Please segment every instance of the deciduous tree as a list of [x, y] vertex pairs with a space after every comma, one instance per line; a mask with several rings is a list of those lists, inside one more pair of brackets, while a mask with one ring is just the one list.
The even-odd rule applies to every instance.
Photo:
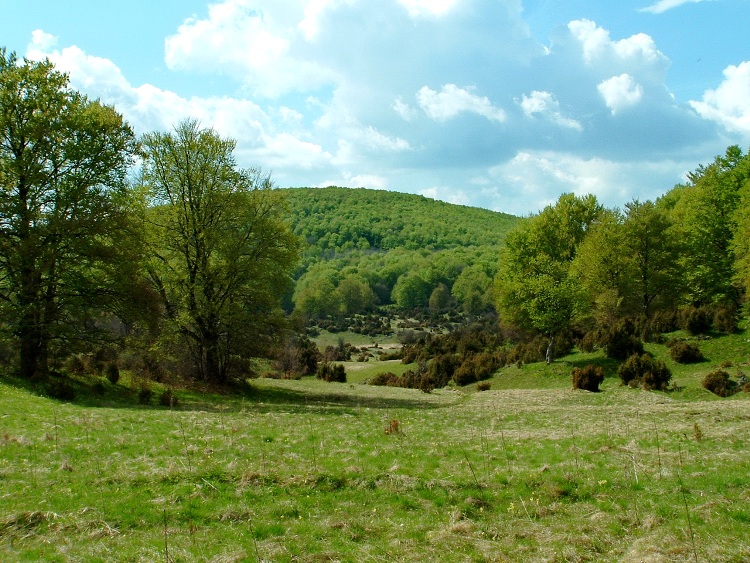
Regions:
[[133, 242], [128, 215], [130, 196], [126, 179], [137, 145], [133, 132], [114, 109], [87, 98], [70, 88], [67, 76], [55, 70], [51, 62], [20, 61], [2, 48], [0, 52], [0, 294], [4, 324], [17, 340], [21, 375], [28, 378], [46, 374], [52, 344], [90, 334], [103, 312], [122, 311], [127, 307], [126, 293], [137, 263], [137, 244]]
[[221, 383], [229, 378], [232, 358], [244, 359], [271, 352], [271, 337], [279, 334], [281, 297], [291, 280], [290, 275], [296, 264], [299, 244], [282, 219], [282, 201], [269, 176], [257, 170], [239, 170], [233, 157], [234, 141], [222, 138], [212, 130], [200, 128], [196, 121], [183, 121], [170, 133], [154, 133], [144, 136], [145, 158], [143, 179], [151, 194], [151, 260], [148, 274], [162, 297], [167, 318], [177, 342], [190, 349], [196, 376]]

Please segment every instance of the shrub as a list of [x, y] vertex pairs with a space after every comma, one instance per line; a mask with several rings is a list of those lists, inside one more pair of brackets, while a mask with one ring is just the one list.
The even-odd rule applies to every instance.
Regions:
[[163, 390], [160, 394], [158, 399], [159, 405], [167, 407], [174, 407], [178, 405], [178, 400], [174, 393], [172, 389], [168, 388]]
[[634, 323], [629, 319], [623, 319], [603, 335], [604, 345], [606, 355], [610, 358], [620, 360], [625, 360], [635, 354], [643, 354], [643, 343], [636, 335], [636, 328]]
[[89, 369], [87, 358], [81, 354], [74, 354], [69, 356], [65, 362], [65, 368], [69, 373], [79, 375], [86, 373]]
[[491, 388], [491, 383], [487, 381], [483, 381], [485, 382], [481, 382], [477, 383], [477, 391], [481, 392], [485, 391], [489, 391]]
[[574, 368], [572, 372], [572, 383], [574, 389], [581, 389], [593, 392], [598, 392], [600, 384], [604, 381], [604, 374], [603, 369], [592, 364], [590, 364], [582, 368]]
[[702, 362], [705, 359], [700, 349], [696, 344], [679, 341], [670, 346], [670, 357], [676, 362], [682, 364], [686, 364]]
[[693, 335], [706, 333], [711, 327], [712, 316], [708, 307], [699, 307], [689, 306], [680, 310], [679, 317], [679, 327]]
[[335, 382], [346, 383], [346, 372], [344, 366], [341, 364], [333, 364], [329, 362], [322, 362], [319, 366], [316, 375], [317, 378], [329, 382]]
[[113, 385], [117, 384], [120, 378], [120, 373], [119, 368], [116, 362], [111, 362], [113, 363], [108, 364], [106, 370], [106, 377], [109, 381]]
[[93, 394], [99, 396], [103, 396], [105, 393], [105, 387], [102, 381], [98, 380], [93, 383], [93, 384], [91, 388]]
[[727, 334], [732, 334], [738, 332], [738, 320], [737, 309], [731, 306], [723, 305], [717, 308], [714, 314], [713, 323], [715, 330]]
[[729, 373], [720, 369], [707, 374], [702, 381], [702, 385], [704, 388], [721, 397], [726, 397], [734, 393], [737, 384], [730, 379]]
[[672, 376], [670, 371], [662, 360], [656, 360], [649, 355], [645, 354], [635, 354], [629, 357], [624, 364], [622, 364], [618, 370], [618, 374], [623, 384], [633, 386], [640, 386], [647, 390], [666, 390], [669, 382]]
[[64, 401], [71, 401], [75, 399], [75, 389], [69, 382], [63, 379], [53, 379], [46, 385], [46, 392], [49, 397]]
[[381, 386], [399, 387], [399, 377], [391, 372], [384, 372], [375, 375], [366, 382], [370, 385]]
[[138, 395], [138, 400], [140, 404], [145, 405], [150, 405], [153, 394], [153, 391], [149, 387], [144, 384], [140, 388]]

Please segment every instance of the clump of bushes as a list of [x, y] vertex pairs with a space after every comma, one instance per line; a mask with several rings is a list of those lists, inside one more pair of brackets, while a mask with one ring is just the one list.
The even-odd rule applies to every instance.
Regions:
[[701, 307], [689, 306], [682, 308], [679, 312], [679, 327], [693, 335], [704, 334], [710, 330], [713, 316], [708, 307]]
[[468, 356], [455, 371], [452, 378], [455, 383], [462, 386], [479, 381], [490, 378], [493, 374], [500, 366], [499, 357], [495, 354], [488, 352], [484, 352]]
[[633, 387], [639, 386], [646, 390], [666, 390], [672, 377], [671, 372], [663, 361], [652, 358], [649, 354], [644, 353], [642, 354], [633, 354], [622, 364], [618, 370], [618, 374], [623, 384]]
[[709, 373], [705, 376], [702, 382], [702, 387], [721, 397], [727, 397], [734, 393], [737, 387], [736, 383], [730, 379], [729, 373], [724, 370], [720, 369]]
[[395, 374], [391, 372], [382, 372], [374, 376], [367, 381], [368, 385], [378, 386], [401, 387], [400, 382], [400, 378]]
[[485, 391], [489, 391], [491, 388], [491, 383], [487, 381], [485, 381], [477, 383], [477, 391], [481, 392]]
[[634, 323], [629, 319], [622, 319], [607, 332], [602, 335], [603, 343], [606, 355], [610, 358], [623, 361], [636, 354], [643, 354], [643, 343], [636, 334], [637, 329]]
[[341, 364], [335, 364], [328, 362], [322, 362], [318, 367], [316, 374], [316, 378], [329, 382], [335, 382], [346, 383], [346, 372], [344, 366]]
[[590, 364], [582, 368], [574, 368], [572, 371], [572, 379], [573, 389], [581, 389], [593, 392], [597, 392], [600, 391], [599, 386], [604, 380], [604, 374], [603, 369], [592, 364]]

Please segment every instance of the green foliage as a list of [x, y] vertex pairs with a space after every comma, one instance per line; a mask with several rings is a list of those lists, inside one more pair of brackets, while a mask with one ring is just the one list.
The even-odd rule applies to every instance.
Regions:
[[415, 195], [378, 190], [330, 187], [326, 188], [294, 188], [285, 190], [294, 232], [308, 244], [308, 256], [320, 256], [327, 251], [342, 252], [360, 250], [376, 250], [385, 251], [401, 248], [408, 250], [428, 249], [433, 250], [460, 247], [496, 245], [518, 220], [513, 216], [481, 209], [453, 205]]
[[65, 341], [65, 356], [74, 343], [108, 335], [101, 320], [114, 315], [137, 317], [131, 298], [138, 294], [137, 274], [139, 242], [128, 216], [135, 200], [127, 185], [127, 175], [137, 149], [134, 133], [115, 110], [69, 89], [69, 79], [49, 62], [22, 61], [0, 48], [0, 279], [0, 313], [7, 323], [4, 327], [17, 341], [21, 374], [26, 378], [43, 377], [56, 346]]
[[642, 341], [636, 334], [637, 330], [635, 325], [631, 319], [621, 319], [609, 330], [604, 332], [603, 337], [603, 344], [607, 357], [623, 361], [635, 354], [642, 354], [644, 349]]
[[149, 211], [150, 257], [148, 272], [154, 288], [162, 298], [170, 345], [176, 355], [189, 351], [196, 377], [224, 383], [229, 377], [235, 361], [269, 353], [280, 332], [281, 318], [280, 301], [297, 257], [297, 242], [283, 220], [281, 200], [269, 177], [258, 170], [239, 170], [233, 157], [234, 141], [220, 138], [214, 131], [200, 129], [196, 121], [184, 121], [170, 134], [155, 133], [144, 136], [145, 160], [143, 177], [153, 205]]
[[580, 285], [571, 275], [571, 264], [590, 227], [602, 212], [602, 208], [593, 196], [579, 198], [571, 194], [563, 194], [554, 206], [549, 206], [538, 215], [521, 224], [508, 235], [501, 259], [501, 269], [496, 281], [497, 293], [497, 306], [504, 320], [545, 335], [549, 338], [546, 356], [547, 362], [551, 362], [555, 337], [570, 326], [573, 319], [581, 310], [583, 303]]
[[604, 380], [603, 368], [590, 364], [582, 368], [575, 367], [572, 371], [572, 381], [573, 389], [580, 389], [595, 392], [600, 391], [599, 387]]
[[58, 376], [55, 376], [50, 378], [46, 385], [46, 394], [50, 397], [62, 401], [73, 401], [76, 397], [76, 391], [73, 385], [66, 379]]
[[671, 372], [663, 361], [652, 357], [648, 354], [635, 354], [631, 356], [622, 364], [618, 370], [618, 374], [623, 384], [631, 386], [640, 386], [647, 390], [666, 390], [672, 377]]
[[179, 405], [179, 401], [177, 397], [171, 388], [166, 388], [159, 394], [158, 401], [159, 405], [162, 406], [173, 408]]

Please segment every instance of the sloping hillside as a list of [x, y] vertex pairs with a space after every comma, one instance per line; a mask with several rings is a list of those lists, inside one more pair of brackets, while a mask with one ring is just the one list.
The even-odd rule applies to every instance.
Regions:
[[314, 254], [331, 250], [342, 251], [356, 249], [391, 250], [397, 248], [439, 250], [470, 246], [498, 245], [506, 234], [520, 219], [514, 216], [482, 209], [450, 204], [417, 195], [379, 190], [329, 187], [325, 188], [290, 188], [282, 190], [287, 198], [294, 232], [309, 245], [308, 252]]

